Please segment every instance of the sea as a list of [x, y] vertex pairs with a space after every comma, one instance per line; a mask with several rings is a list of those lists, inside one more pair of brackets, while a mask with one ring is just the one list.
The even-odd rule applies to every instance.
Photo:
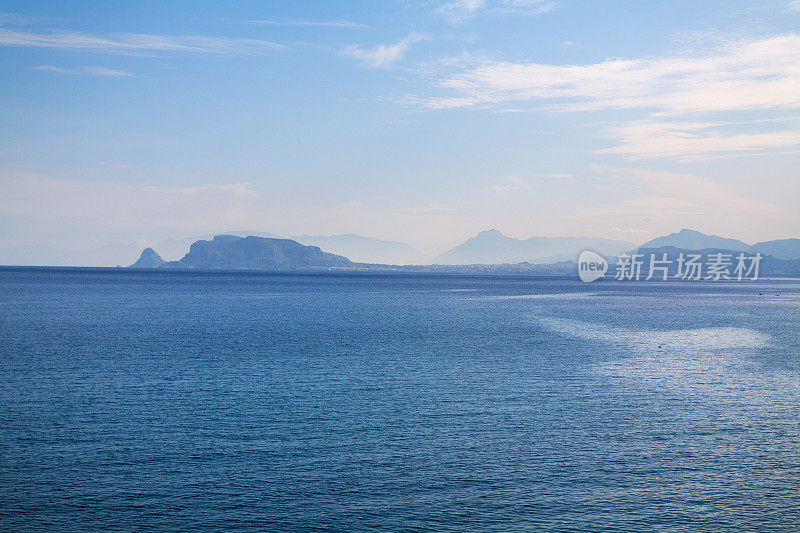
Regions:
[[775, 279], [735, 282], [582, 282], [572, 278], [469, 274], [188, 272], [111, 269], [0, 268], [0, 531], [800, 531], [800, 279]]

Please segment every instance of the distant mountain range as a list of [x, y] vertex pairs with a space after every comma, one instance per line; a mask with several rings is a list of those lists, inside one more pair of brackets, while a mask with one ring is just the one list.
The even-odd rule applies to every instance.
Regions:
[[[127, 264], [142, 251], [142, 246], [133, 242], [112, 244], [96, 248], [68, 249], [44, 245], [25, 245], [12, 247], [0, 250], [0, 265], [65, 266], [98, 266], [107, 267]], [[372, 263], [399, 264], [415, 264], [427, 262], [428, 257], [412, 247], [401, 243], [348, 234], [327, 236], [301, 236], [291, 238], [306, 245], [317, 245], [329, 252], [353, 258], [357, 261]], [[212, 240], [216, 234], [208, 234], [189, 237], [167, 239], [151, 246], [165, 261], [178, 260], [183, 257], [190, 246], [198, 240]], [[220, 234], [243, 237], [252, 236], [268, 238], [287, 238], [274, 233], [242, 230], [220, 232]]]
[[253, 231], [244, 231], [238, 230], [236, 231], [227, 231], [217, 234], [209, 234], [190, 237], [171, 239], [158, 243], [156, 246], [161, 256], [168, 261], [181, 259], [185, 254], [188, 248], [195, 242], [199, 240], [212, 240], [215, 235], [232, 235], [241, 237], [254, 236], [268, 238], [282, 238], [274, 233]]
[[430, 258], [418, 250], [404, 243], [371, 238], [353, 234], [341, 234], [328, 236], [318, 236], [304, 235], [291, 237], [293, 240], [305, 245], [313, 245], [329, 252], [345, 256], [355, 262], [400, 265], [424, 264], [429, 262]]
[[[778, 260], [800, 260], [800, 239], [782, 239], [749, 244], [742, 241], [684, 229], [678, 232], [653, 239], [638, 247], [633, 243], [620, 240], [589, 238], [534, 237], [526, 239], [510, 238], [495, 230], [483, 231], [463, 243], [432, 259], [414, 248], [404, 243], [371, 238], [353, 234], [345, 234], [325, 236], [301, 235], [286, 240], [273, 233], [248, 231], [233, 231], [223, 234], [234, 237], [253, 237], [294, 242], [297, 246], [316, 246], [321, 251], [360, 263], [391, 265], [499, 265], [524, 263], [543, 265], [573, 260], [582, 249], [593, 249], [610, 258], [624, 251], [670, 247], [682, 250], [702, 250], [713, 249], [763, 253]], [[87, 250], [68, 250], [45, 246], [20, 246], [0, 250], [0, 264], [13, 265], [89, 266], [112, 266], [129, 263], [143, 249], [134, 243], [120, 243]], [[170, 239], [153, 246], [142, 258], [142, 267], [157, 268], [158, 261], [171, 264], [182, 262], [187, 267], [195, 260], [185, 258], [187, 249], [200, 241], [214, 242], [214, 236], [207, 235], [192, 238]]]
[[[287, 237], [275, 233], [238, 230], [236, 231], [227, 231], [221, 234], [244, 237], [251, 236], [278, 239], [289, 239], [307, 246], [316, 246], [327, 252], [344, 256], [355, 262], [390, 264], [420, 264], [428, 261], [429, 257], [418, 250], [404, 243], [384, 240], [353, 234], [317, 235], [302, 235]], [[179, 239], [158, 245], [159, 250], [166, 247], [173, 246], [168, 257], [178, 258], [184, 254], [187, 247], [197, 240], [207, 240], [212, 239], [214, 235], [206, 235], [188, 239]]]
[[671, 247], [688, 250], [719, 249], [753, 253], [757, 252], [774, 257], [775, 259], [788, 260], [800, 259], [800, 239], [784, 239], [760, 242], [750, 245], [739, 240], [704, 234], [695, 230], [683, 229], [679, 232], [674, 233], [651, 240], [639, 247], [641, 249], [651, 249], [663, 247]]
[[152, 248], [145, 249], [132, 268], [179, 268], [232, 270], [237, 269], [258, 269], [275, 270], [333, 267], [345, 267], [353, 264], [350, 260], [341, 256], [321, 251], [318, 247], [302, 245], [292, 240], [251, 236], [243, 237], [231, 235], [219, 235], [210, 240], [199, 240], [192, 244], [187, 254], [181, 260], [165, 262]]
[[[760, 250], [756, 251], [746, 250], [736, 250], [732, 248], [680, 248], [672, 246], [662, 246], [658, 247], [640, 247], [637, 252], [641, 255], [641, 271], [644, 276], [648, 274], [651, 262], [655, 261], [654, 265], [658, 266], [665, 256], [669, 264], [667, 271], [670, 278], [676, 275], [679, 263], [679, 256], [687, 257], [693, 254], [699, 254], [702, 258], [701, 263], [704, 263], [706, 269], [712, 257], [718, 254], [722, 254], [727, 262], [727, 275], [736, 278], [735, 269], [738, 263], [738, 257], [743, 254], [747, 268], [749, 268], [751, 259], [757, 253], [763, 254], [759, 263], [759, 276], [790, 275], [800, 275], [800, 259], [784, 259], [775, 257]], [[710, 273], [704, 269], [702, 276], [706, 276]], [[614, 264], [615, 258], [609, 258], [611, 264]], [[750, 277], [744, 274], [744, 278]]]
[[595, 249], [605, 255], [613, 255], [637, 247], [634, 243], [618, 240], [593, 238], [559, 237], [533, 237], [526, 239], [518, 239], [505, 236], [499, 230], [487, 230], [480, 233], [448, 251], [434, 258], [433, 263], [438, 264], [498, 264], [527, 262], [537, 264], [555, 263], [560, 261], [573, 260], [581, 250], [588, 248]]

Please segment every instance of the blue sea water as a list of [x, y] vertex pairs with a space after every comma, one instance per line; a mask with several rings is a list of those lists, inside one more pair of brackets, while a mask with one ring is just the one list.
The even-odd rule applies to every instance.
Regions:
[[572, 279], [467, 275], [196, 273], [113, 270], [0, 269], [0, 529], [74, 531], [220, 530], [655, 531], [800, 531], [800, 282], [793, 280], [716, 283], [582, 283]]

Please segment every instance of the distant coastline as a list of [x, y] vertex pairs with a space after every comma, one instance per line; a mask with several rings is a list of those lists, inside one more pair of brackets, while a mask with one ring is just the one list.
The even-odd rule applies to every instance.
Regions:
[[[5, 261], [7, 268], [83, 268], [226, 272], [243, 271], [260, 272], [361, 272], [510, 274], [540, 276], [575, 276], [577, 255], [585, 248], [600, 252], [611, 265], [619, 253], [637, 253], [645, 257], [665, 254], [675, 257], [682, 253], [705, 254], [722, 253], [734, 256], [739, 253], [760, 253], [763, 257], [761, 276], [800, 276], [800, 239], [783, 239], [752, 244], [733, 239], [704, 234], [693, 230], [684, 229], [678, 232], [653, 239], [639, 246], [621, 241], [606, 241], [602, 239], [539, 237], [524, 239], [509, 238], [495, 230], [487, 230], [423, 264], [403, 264], [374, 261], [363, 261], [332, 252], [340, 251], [336, 244], [343, 242], [352, 250], [358, 250], [358, 257], [377, 253], [387, 247], [393, 250], [406, 245], [351, 234], [331, 237], [309, 237], [303, 242], [313, 242], [334, 247], [329, 249], [284, 238], [268, 233], [244, 232], [234, 235], [225, 234], [199, 239], [187, 244], [188, 249], [179, 260], [164, 260], [154, 248], [145, 248], [135, 262], [129, 265], [93, 265], [89, 256], [84, 264], [30, 264]], [[442, 262], [445, 257], [453, 258], [453, 262]]]

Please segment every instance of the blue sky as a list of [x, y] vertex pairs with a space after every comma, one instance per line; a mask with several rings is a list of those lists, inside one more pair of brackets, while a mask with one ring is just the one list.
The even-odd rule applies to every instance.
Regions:
[[489, 227], [513, 236], [596, 236], [641, 242], [684, 227], [754, 241], [800, 235], [800, 1], [612, 2], [556, 0], [426, 0], [387, 2], [0, 2], [0, 247], [40, 244], [77, 248], [132, 241], [145, 243], [235, 229], [292, 234], [354, 233], [407, 242], [429, 253], [438, 253]]

